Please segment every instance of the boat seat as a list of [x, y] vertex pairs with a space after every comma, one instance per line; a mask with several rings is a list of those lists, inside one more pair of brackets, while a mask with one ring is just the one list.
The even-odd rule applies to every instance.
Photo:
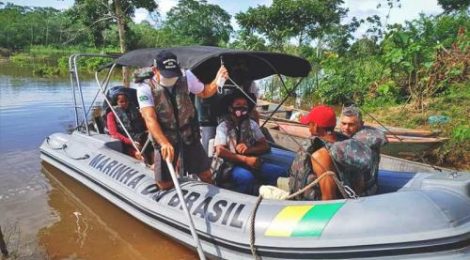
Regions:
[[[113, 106], [116, 105], [114, 101], [114, 95], [120, 92], [124, 92], [127, 96], [128, 98], [129, 106], [135, 107], [138, 111], [139, 109], [139, 105], [137, 99], [137, 93], [136, 89], [126, 87], [122, 86], [114, 86], [110, 88], [109, 88], [106, 95], [108, 99], [112, 104]], [[98, 115], [98, 112], [97, 114], [93, 116], [95, 120], [95, 117], [97, 121], [99, 121], [102, 127], [101, 131], [98, 133], [108, 133], [107, 128], [107, 114], [112, 111], [107, 102], [103, 102], [102, 106], [100, 110], [100, 119], [97, 119]], [[97, 123], [98, 127], [100, 126]]]
[[105, 134], [105, 122], [102, 115], [101, 108], [99, 107], [95, 107], [93, 108], [92, 119], [93, 126], [95, 130], [95, 131], [101, 134]]
[[[260, 155], [263, 160], [263, 161], [268, 162], [272, 164], [277, 165], [283, 168], [287, 171], [290, 167], [295, 157], [295, 153], [294, 152], [275, 147], [271, 147], [271, 148], [270, 152]], [[214, 143], [215, 139], [210, 139], [208, 143], [208, 157], [211, 158], [214, 156], [215, 150]]]

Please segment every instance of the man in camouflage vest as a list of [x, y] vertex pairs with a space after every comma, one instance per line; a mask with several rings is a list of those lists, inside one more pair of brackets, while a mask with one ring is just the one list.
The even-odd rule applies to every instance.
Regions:
[[152, 69], [154, 74], [152, 78], [142, 81], [137, 87], [139, 105], [147, 127], [155, 142], [155, 178], [160, 189], [166, 190], [173, 186], [167, 165], [164, 161], [168, 159], [173, 163], [174, 167], [179, 166], [180, 171], [197, 174], [203, 182], [211, 183], [210, 162], [200, 142], [199, 125], [197, 121], [195, 109], [190, 97], [190, 93], [203, 98], [209, 97], [215, 94], [217, 87], [223, 85], [228, 76], [227, 70], [222, 65], [215, 78], [210, 84], [202, 84], [190, 70], [186, 70], [184, 77], [178, 64], [176, 55], [168, 51], [161, 51], [157, 56]]
[[228, 170], [229, 177], [224, 180], [230, 182], [232, 188], [236, 191], [247, 194], [257, 195], [258, 191], [258, 184], [264, 184], [275, 185], [278, 177], [282, 176], [286, 176], [287, 170], [277, 165], [261, 161], [259, 156], [269, 151], [270, 147], [261, 131], [260, 126], [253, 120], [249, 117], [249, 113], [253, 107], [244, 94], [239, 91], [237, 91], [231, 95], [223, 98], [228, 107], [227, 110], [228, 113], [217, 127], [214, 143], [217, 156], [223, 159], [225, 167], [231, 167]]
[[[354, 142], [340, 144], [334, 149], [331, 150], [331, 155], [341, 162], [345, 169], [344, 171], [352, 171], [355, 166], [357, 171], [361, 171], [360, 167], [364, 173], [364, 187], [358, 190], [362, 190], [363, 195], [371, 195], [375, 193], [377, 189], [377, 181], [380, 159], [380, 148], [387, 143], [386, 135], [381, 131], [372, 127], [364, 126], [361, 113], [358, 107], [354, 106], [343, 107], [340, 119], [340, 129], [343, 134], [351, 138], [360, 142], [362, 144], [354, 144]], [[349, 165], [354, 165], [354, 167], [347, 167]]]
[[[333, 161], [329, 154], [329, 149], [336, 142], [348, 139], [345, 136], [334, 131], [336, 124], [336, 116], [333, 108], [325, 105], [319, 105], [312, 108], [308, 115], [301, 117], [300, 123], [307, 125], [312, 137], [308, 140], [306, 145], [297, 154], [289, 170], [289, 185], [290, 193], [296, 192], [304, 187], [328, 171], [336, 172]], [[336, 199], [337, 187], [332, 176], [323, 176], [319, 183], [319, 188], [317, 186], [311, 190], [306, 191], [303, 195], [301, 195], [296, 199], [305, 200], [327, 200]]]

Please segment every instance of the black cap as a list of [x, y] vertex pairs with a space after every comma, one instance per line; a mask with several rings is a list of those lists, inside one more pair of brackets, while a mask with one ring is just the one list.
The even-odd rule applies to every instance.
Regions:
[[180, 68], [177, 62], [177, 58], [176, 55], [169, 51], [162, 51], [157, 55], [156, 60], [156, 66], [162, 76], [166, 78], [170, 78], [177, 77], [182, 75]]

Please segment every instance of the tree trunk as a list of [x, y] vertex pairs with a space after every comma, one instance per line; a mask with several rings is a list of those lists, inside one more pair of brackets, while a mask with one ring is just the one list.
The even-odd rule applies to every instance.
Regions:
[[[119, 36], [119, 42], [121, 53], [125, 53], [127, 52], [126, 43], [126, 33], [125, 29], [126, 25], [125, 17], [123, 13], [121, 4], [121, 0], [116, 0], [114, 1], [115, 5], [115, 13], [116, 17]], [[128, 68], [124, 67], [122, 69], [123, 79], [123, 83], [125, 87], [129, 87], [129, 72]]]

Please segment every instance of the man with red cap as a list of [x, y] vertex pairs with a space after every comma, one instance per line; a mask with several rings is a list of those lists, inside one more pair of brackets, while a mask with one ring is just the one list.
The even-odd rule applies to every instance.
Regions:
[[[291, 193], [298, 191], [323, 174], [328, 171], [335, 171], [334, 165], [331, 157], [328, 151], [333, 143], [339, 141], [346, 140], [347, 137], [334, 131], [336, 124], [336, 115], [332, 107], [324, 105], [319, 105], [312, 108], [310, 112], [300, 120], [301, 123], [307, 125], [312, 136], [307, 145], [297, 155], [289, 171], [289, 188]], [[325, 176], [319, 182], [320, 189], [316, 188], [307, 191], [297, 199], [308, 200], [327, 200], [336, 198], [337, 188], [332, 176]]]

